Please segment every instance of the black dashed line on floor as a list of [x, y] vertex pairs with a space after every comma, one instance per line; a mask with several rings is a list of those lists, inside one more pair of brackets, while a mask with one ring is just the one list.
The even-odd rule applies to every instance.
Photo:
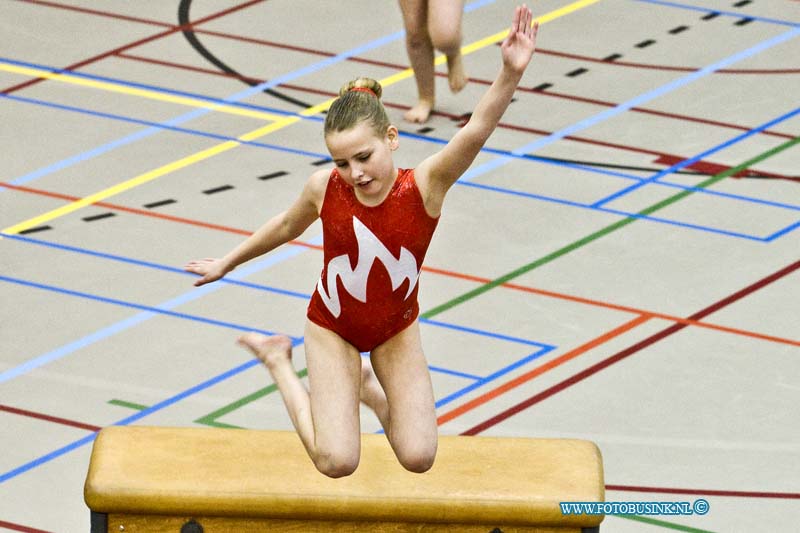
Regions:
[[553, 86], [553, 84], [551, 83], [543, 83], [533, 88], [532, 90], [537, 91], [543, 91]]
[[603, 58], [603, 61], [610, 62], [621, 58], [624, 55], [617, 53], [615, 53]]
[[84, 217], [82, 217], [82, 220], [87, 222], [91, 222], [99, 220], [116, 216], [116, 214], [111, 212], [105, 212], [107, 213], [103, 213], [95, 215]]
[[745, 19], [741, 19], [734, 23], [735, 25], [739, 26], [743, 26], [750, 23], [751, 21], [752, 23], [754, 19], [752, 18], [743, 18]]
[[164, 200], [158, 201], [146, 204], [145, 203], [143, 207], [150, 209], [167, 205], [174, 203], [178, 202], [177, 201], [173, 199], [166, 199]]
[[567, 77], [576, 77], [589, 71], [588, 70], [587, 68], [578, 68], [566, 74]]
[[21, 235], [31, 234], [34, 233], [53, 229], [51, 226], [47, 225], [43, 226], [40, 226], [26, 229], [18, 232]]
[[668, 33], [675, 35], [683, 32], [689, 29], [689, 26], [682, 25], [674, 28], [670, 30], [669, 31]]
[[321, 166], [329, 163], [333, 161], [332, 160], [331, 158], [326, 158], [316, 161], [312, 162], [311, 165], [316, 166]]
[[281, 177], [288, 174], [288, 172], [286, 171], [279, 171], [271, 173], [261, 176], [260, 176], [256, 179], [264, 181], [275, 178]]
[[656, 41], [652, 39], [647, 39], [647, 40], [640, 42], [635, 45], [636, 48], [645, 48], [652, 45], [656, 43]]
[[740, 0], [740, 1], [733, 4], [734, 7], [742, 7], [751, 3], [752, 0]]
[[417, 130], [417, 133], [421, 134], [425, 134], [429, 133], [434, 130], [434, 128], [426, 126], [427, 127], [423, 127]]
[[225, 185], [223, 186], [222, 186], [202, 191], [203, 193], [208, 195], [217, 193], [232, 189], [235, 187], [231, 185]]
[[701, 17], [701, 20], [711, 20], [719, 16], [721, 14], [717, 12], [711, 12]]

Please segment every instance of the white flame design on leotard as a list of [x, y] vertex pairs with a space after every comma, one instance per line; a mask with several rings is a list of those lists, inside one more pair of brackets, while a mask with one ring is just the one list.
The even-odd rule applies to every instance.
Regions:
[[341, 255], [331, 259], [327, 266], [327, 275], [326, 282], [331, 296], [327, 295], [321, 278], [316, 286], [325, 306], [337, 319], [341, 313], [341, 306], [336, 281], [337, 277], [341, 279], [344, 287], [350, 295], [362, 302], [366, 303], [367, 282], [373, 264], [376, 259], [384, 265], [390, 276], [392, 286], [392, 290], [396, 290], [406, 279], [410, 282], [405, 298], [409, 297], [416, 285], [419, 276], [416, 260], [411, 252], [405, 248], [401, 246], [399, 259], [396, 259], [380, 240], [359, 220], [354, 215], [353, 223], [358, 249], [358, 260], [355, 269], [351, 269], [349, 255]]

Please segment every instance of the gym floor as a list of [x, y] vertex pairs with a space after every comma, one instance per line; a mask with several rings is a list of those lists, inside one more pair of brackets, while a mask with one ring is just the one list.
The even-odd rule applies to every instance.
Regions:
[[[800, 311], [800, 99], [800, 4], [795, 0], [536, 0], [533, 14], [544, 17], [535, 58], [502, 122], [470, 170], [450, 193], [420, 281], [421, 329], [434, 383], [442, 434], [586, 438], [597, 443], [603, 452], [608, 501], [709, 501], [706, 515], [607, 516], [601, 531], [795, 531], [800, 513]], [[401, 115], [416, 99], [397, 2], [280, 0], [194, 0], [115, 2], [84, 0], [1, 0], [0, 5], [0, 379], [0, 531], [87, 532], [89, 513], [81, 497], [92, 441], [100, 427], [116, 424], [290, 429], [290, 421], [266, 371], [233, 341], [243, 331], [280, 332], [294, 337], [296, 369], [304, 370], [302, 335], [306, 305], [322, 266], [320, 227], [316, 223], [298, 240], [235, 270], [228, 281], [196, 289], [182, 267], [189, 259], [222, 255], [296, 197], [310, 172], [329, 164], [321, 130], [321, 108], [345, 81], [362, 74], [384, 81], [384, 102], [402, 133], [397, 165], [411, 168], [454, 134], [500, 68], [497, 34], [509, 26], [514, 1], [468, 1], [463, 23], [469, 86], [454, 96], [439, 65], [437, 113], [423, 126], [404, 123]], [[377, 419], [364, 411], [363, 432], [378, 431]]]

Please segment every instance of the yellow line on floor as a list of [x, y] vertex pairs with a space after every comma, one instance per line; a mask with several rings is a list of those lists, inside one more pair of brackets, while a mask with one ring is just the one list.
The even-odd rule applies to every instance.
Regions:
[[4, 71], [33, 77], [44, 78], [51, 80], [105, 91], [118, 93], [192, 107], [197, 108], [203, 108], [224, 113], [271, 121], [282, 118], [278, 115], [224, 104], [213, 103], [203, 99], [163, 93], [158, 91], [133, 87], [119, 83], [100, 81], [65, 73], [58, 73], [41, 69], [0, 63], [0, 71]]
[[[0, 231], [7, 234], [16, 234], [56, 219], [94, 203], [99, 202], [180, 169], [210, 158], [241, 145], [236, 141], [227, 141], [145, 173], [76, 201], [9, 227]], [[237, 137], [238, 141], [251, 141], [277, 131], [300, 121], [302, 117], [312, 116], [328, 109], [335, 99], [331, 99], [304, 110], [297, 116], [282, 117], [272, 123]], [[601, 0], [580, 0], [534, 19], [542, 24], [559, 18], [600, 1]], [[508, 33], [507, 29], [462, 48], [465, 55], [502, 41]], [[413, 76], [413, 70], [408, 69], [379, 81], [385, 87]], [[441, 63], [445, 58], [439, 57], [436, 62]]]

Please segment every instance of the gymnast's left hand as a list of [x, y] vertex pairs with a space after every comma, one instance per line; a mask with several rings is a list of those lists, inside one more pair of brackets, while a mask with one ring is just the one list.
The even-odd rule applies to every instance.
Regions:
[[516, 8], [509, 33], [501, 45], [501, 50], [504, 66], [514, 72], [521, 74], [525, 71], [534, 53], [539, 22], [532, 22], [533, 17], [531, 11], [525, 4]]
[[204, 259], [191, 261], [183, 267], [185, 271], [198, 274], [202, 277], [193, 284], [198, 287], [216, 281], [220, 279], [233, 269], [226, 262], [221, 259], [215, 258], [206, 258]]

